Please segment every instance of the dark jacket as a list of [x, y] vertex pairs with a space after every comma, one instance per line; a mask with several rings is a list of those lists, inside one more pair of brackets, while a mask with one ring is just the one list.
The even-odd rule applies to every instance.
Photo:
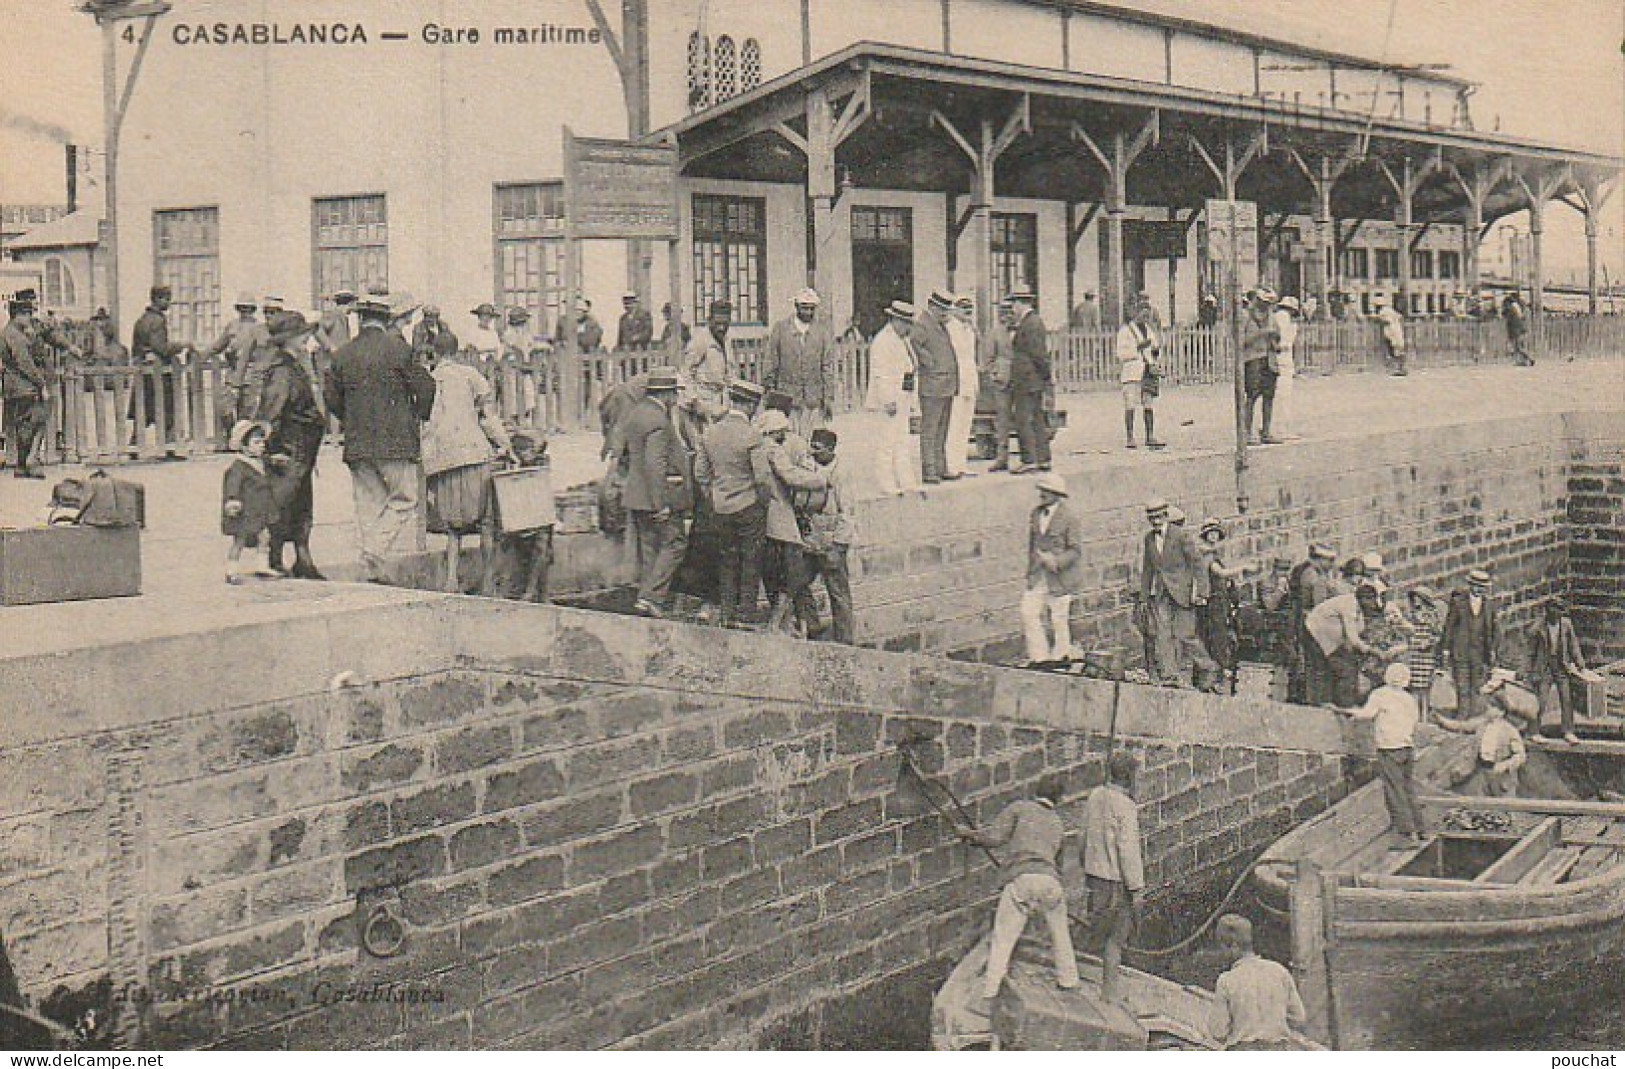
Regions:
[[1024, 316], [1015, 329], [1012, 342], [1012, 360], [1010, 376], [1010, 390], [1019, 393], [1041, 393], [1051, 381], [1051, 364], [1048, 349], [1048, 332], [1043, 322], [1035, 311]]
[[414, 328], [412, 338], [412, 347], [414, 354], [428, 355], [438, 360], [454, 356], [459, 350], [460, 344], [456, 335], [442, 320], [423, 319]]
[[920, 397], [945, 398], [956, 396], [959, 390], [957, 356], [943, 320], [930, 311], [922, 311], [917, 317], [909, 340], [916, 357], [916, 389]]
[[1567, 677], [1566, 665], [1585, 668], [1584, 654], [1572, 621], [1567, 615], [1559, 619], [1557, 641], [1553, 644], [1548, 626], [1543, 619], [1533, 624], [1528, 635], [1529, 675], [1531, 681], [1543, 683], [1561, 681]]
[[325, 422], [309, 374], [294, 354], [281, 350], [267, 372], [261, 391], [257, 413], [259, 419], [270, 425], [270, 452], [282, 451], [277, 447], [301, 439], [308, 428], [322, 429]]
[[24, 398], [42, 398], [47, 377], [44, 367], [34, 356], [32, 338], [29, 332], [13, 321], [7, 323], [0, 335], [0, 375], [3, 379], [3, 396], [9, 399]]
[[619, 320], [616, 345], [617, 350], [647, 350], [653, 338], [653, 326], [651, 314], [645, 309], [639, 308], [634, 311], [623, 312]]
[[1164, 589], [1176, 604], [1185, 608], [1193, 607], [1195, 599], [1206, 600], [1210, 592], [1209, 571], [1191, 536], [1183, 527], [1171, 524], [1164, 530], [1164, 543], [1160, 556], [1155, 551], [1154, 532], [1148, 530], [1144, 537], [1141, 582], [1141, 592], [1148, 600]]
[[185, 349], [184, 345], [170, 342], [167, 321], [165, 314], [149, 306], [137, 320], [132, 330], [131, 357], [134, 364], [142, 364], [150, 358], [160, 364], [172, 364], [179, 353]]
[[[221, 534], [248, 537], [260, 535], [275, 519], [276, 513], [271, 480], [264, 471], [255, 469], [248, 461], [238, 457], [228, 468], [223, 477], [222, 496]], [[235, 517], [225, 515], [225, 505], [232, 501], [240, 502], [243, 510]]]
[[687, 512], [693, 508], [693, 495], [686, 452], [673, 424], [670, 412], [664, 403], [651, 397], [645, 397], [631, 408], [622, 421], [619, 435], [625, 452], [627, 473], [623, 494], [623, 505], [627, 510], [655, 512], [667, 507], [675, 512]]
[[[1029, 561], [1027, 571], [1027, 587], [1033, 588], [1040, 573], [1045, 577], [1050, 595], [1075, 595], [1084, 589], [1082, 547], [1084, 539], [1079, 521], [1065, 501], [1057, 502], [1047, 530], [1041, 533], [1039, 523], [1042, 506], [1032, 510], [1029, 521]], [[1059, 567], [1053, 570], [1044, 569], [1037, 560], [1037, 553], [1042, 550], [1056, 556]]]
[[1451, 594], [1445, 625], [1441, 640], [1441, 649], [1449, 655], [1456, 666], [1475, 663], [1487, 666], [1495, 664], [1499, 632], [1496, 606], [1492, 598], [1485, 596], [1480, 614], [1475, 619], [1470, 610], [1468, 591], [1458, 589]]
[[344, 455], [345, 463], [420, 460], [420, 425], [432, 412], [436, 384], [428, 371], [414, 359], [410, 347], [400, 336], [369, 323], [356, 338], [338, 349], [326, 374], [324, 394], [331, 412], [341, 421], [345, 436]]

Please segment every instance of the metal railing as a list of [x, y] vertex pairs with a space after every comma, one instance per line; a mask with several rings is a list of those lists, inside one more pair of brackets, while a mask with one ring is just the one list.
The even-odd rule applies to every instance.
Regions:
[[[219, 450], [230, 430], [220, 422], [227, 409], [225, 362], [210, 358], [172, 367], [68, 365], [57, 375], [49, 397], [51, 423], [46, 440], [47, 460], [99, 462], [172, 453], [183, 455]], [[598, 351], [580, 357], [580, 410], [566, 411], [557, 354], [538, 350], [523, 358], [510, 356], [484, 363], [482, 370], [495, 385], [503, 416], [513, 426], [546, 432], [597, 427], [597, 405], [612, 386], [671, 359], [664, 351]], [[1405, 323], [1412, 368], [1511, 362], [1511, 353], [1502, 321], [1416, 320]], [[1378, 325], [1368, 320], [1303, 324], [1293, 353], [1300, 373], [1335, 374], [1381, 367], [1383, 358]], [[1061, 330], [1051, 334], [1056, 391], [1063, 394], [1117, 389], [1119, 368], [1115, 332]], [[1229, 382], [1234, 367], [1227, 328], [1174, 325], [1163, 332], [1164, 383], [1173, 386]], [[1528, 348], [1539, 359], [1625, 355], [1625, 317], [1548, 317], [1532, 325]], [[851, 337], [836, 344], [834, 410], [843, 412], [861, 409], [868, 376], [868, 344]], [[757, 381], [765, 338], [735, 340], [733, 373]]]

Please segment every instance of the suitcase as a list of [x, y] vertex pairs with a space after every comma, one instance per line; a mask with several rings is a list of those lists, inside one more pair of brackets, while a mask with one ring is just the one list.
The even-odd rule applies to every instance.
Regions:
[[497, 528], [502, 534], [528, 533], [555, 526], [558, 521], [551, 484], [551, 473], [548, 467], [526, 467], [497, 472], [492, 475], [492, 480]]
[[73, 525], [19, 529], [0, 529], [0, 605], [12, 606], [140, 595], [141, 582], [140, 531], [137, 527], [103, 528]]

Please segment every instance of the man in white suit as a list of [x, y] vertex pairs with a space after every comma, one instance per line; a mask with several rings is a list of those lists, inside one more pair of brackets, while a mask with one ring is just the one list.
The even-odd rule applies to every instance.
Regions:
[[898, 300], [886, 307], [888, 322], [873, 338], [870, 345], [870, 376], [864, 408], [877, 419], [875, 472], [880, 491], [886, 496], [900, 496], [909, 491], [919, 489], [919, 474], [912, 455], [909, 419], [914, 397], [914, 357], [908, 340], [916, 310], [910, 303]]

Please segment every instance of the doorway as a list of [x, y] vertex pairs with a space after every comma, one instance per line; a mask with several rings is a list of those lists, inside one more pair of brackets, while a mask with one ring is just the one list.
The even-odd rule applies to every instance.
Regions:
[[854, 317], [865, 338], [870, 338], [886, 324], [885, 308], [894, 300], [912, 301], [914, 293], [912, 232], [912, 209], [903, 207], [853, 206], [852, 211], [852, 268]]

